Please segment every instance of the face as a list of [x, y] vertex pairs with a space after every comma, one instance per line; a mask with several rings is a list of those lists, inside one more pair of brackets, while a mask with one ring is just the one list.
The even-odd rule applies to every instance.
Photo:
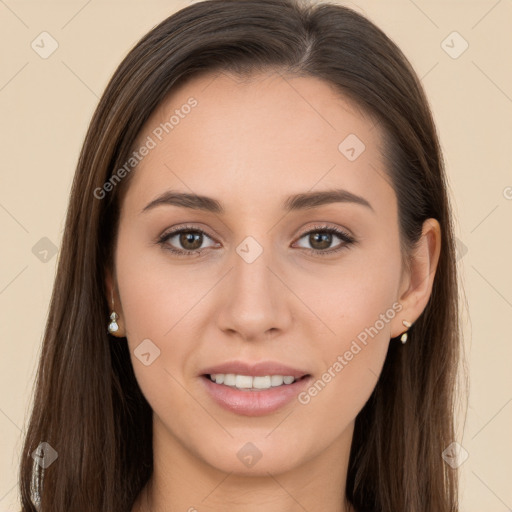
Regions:
[[[134, 171], [123, 203], [115, 255], [114, 277], [120, 326], [128, 341], [136, 378], [154, 413], [155, 443], [190, 454], [199, 462], [227, 472], [262, 474], [289, 470], [346, 444], [356, 416], [372, 393], [385, 359], [390, 338], [403, 332], [400, 298], [403, 281], [400, 253], [396, 196], [388, 180], [380, 150], [381, 130], [353, 104], [320, 79], [263, 74], [245, 80], [224, 74], [196, 77], [173, 92], [152, 115], [141, 132], [135, 148], [149, 147]], [[308, 197], [329, 191], [339, 195]], [[253, 466], [247, 461], [262, 456]]]

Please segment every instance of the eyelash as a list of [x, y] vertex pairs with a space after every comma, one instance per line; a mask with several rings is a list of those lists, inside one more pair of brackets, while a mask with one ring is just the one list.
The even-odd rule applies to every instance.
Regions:
[[[335, 234], [344, 242], [334, 249], [320, 250], [314, 249], [302, 248], [310, 253], [321, 256], [331, 255], [349, 247], [352, 244], [356, 243], [356, 240], [350, 235], [344, 231], [337, 228], [326, 226], [314, 226], [314, 227], [300, 236], [299, 240], [305, 236], [314, 233], [320, 233]], [[167, 233], [165, 233], [158, 238], [157, 243], [163, 246], [172, 253], [179, 257], [190, 257], [194, 254], [201, 254], [206, 248], [195, 250], [182, 250], [171, 247], [167, 242], [169, 239], [178, 234], [184, 233], [198, 233], [207, 236], [212, 239], [205, 231], [193, 226], [185, 226]]]

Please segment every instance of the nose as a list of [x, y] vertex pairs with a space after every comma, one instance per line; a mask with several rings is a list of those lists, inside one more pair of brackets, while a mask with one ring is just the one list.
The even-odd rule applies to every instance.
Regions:
[[222, 331], [247, 341], [267, 340], [269, 335], [275, 335], [288, 329], [292, 321], [291, 302], [292, 294], [284, 282], [276, 264], [271, 261], [270, 251], [264, 250], [254, 261], [250, 259], [244, 259], [243, 252], [235, 253], [233, 257], [233, 267], [226, 279], [224, 287], [223, 299], [219, 304], [219, 309], [217, 317], [218, 326]]

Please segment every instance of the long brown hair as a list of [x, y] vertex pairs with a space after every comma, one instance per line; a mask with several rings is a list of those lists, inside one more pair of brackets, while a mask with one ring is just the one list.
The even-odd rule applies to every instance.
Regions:
[[[152, 412], [136, 381], [126, 343], [112, 340], [105, 327], [110, 313], [104, 278], [112, 260], [122, 195], [130, 181], [130, 174], [99, 200], [98, 191], [128, 159], [143, 124], [171, 90], [191, 76], [214, 71], [229, 71], [242, 75], [269, 69], [324, 79], [376, 121], [384, 132], [386, 169], [398, 201], [400, 236], [404, 260], [420, 237], [424, 219], [437, 218], [442, 230], [441, 253], [428, 305], [409, 331], [409, 344], [391, 343], [385, 364], [374, 391], [356, 419], [345, 497], [356, 509], [383, 512], [457, 512], [457, 472], [443, 462], [442, 451], [455, 440], [455, 394], [460, 348], [458, 295], [453, 226], [442, 157], [433, 118], [419, 79], [400, 49], [367, 18], [344, 6], [326, 3], [309, 4], [291, 0], [209, 0], [190, 5], [162, 21], [135, 45], [114, 73], [94, 113], [77, 164], [37, 376], [34, 400], [21, 459], [19, 483], [23, 512], [39, 510], [43, 512], [127, 512], [150, 476], [153, 468], [152, 439]], [[58, 453], [58, 459], [45, 468], [32, 453], [45, 441]]]

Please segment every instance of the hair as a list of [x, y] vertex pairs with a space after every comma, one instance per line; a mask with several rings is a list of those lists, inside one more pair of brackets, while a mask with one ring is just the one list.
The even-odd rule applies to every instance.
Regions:
[[[442, 155], [434, 122], [422, 85], [408, 60], [392, 40], [364, 16], [342, 5], [327, 3], [308, 4], [299, 0], [207, 0], [187, 6], [158, 24], [131, 49], [112, 76], [90, 122], [76, 168], [37, 374], [35, 393], [20, 464], [19, 483], [22, 511], [65, 512], [127, 512], [153, 471], [152, 434], [152, 412], [135, 379], [127, 344], [108, 335], [109, 301], [105, 283], [106, 273], [111, 268], [123, 195], [131, 179], [129, 174], [101, 199], [95, 194], [127, 160], [146, 120], [173, 89], [191, 77], [206, 73], [233, 73], [243, 78], [266, 70], [322, 79], [378, 123], [384, 138], [382, 149], [388, 178], [397, 196], [401, 250], [405, 264], [420, 237], [424, 220], [435, 217], [441, 225], [441, 252], [428, 304], [409, 330], [409, 344], [390, 343], [384, 367], [372, 394], [356, 418], [346, 485], [346, 499], [357, 511], [394, 512], [452, 512], [458, 510], [458, 472], [443, 462], [442, 451], [455, 440], [455, 413], [458, 366], [461, 356], [456, 259], [452, 219]], [[43, 441], [58, 452], [58, 459], [44, 470], [31, 455]]]

